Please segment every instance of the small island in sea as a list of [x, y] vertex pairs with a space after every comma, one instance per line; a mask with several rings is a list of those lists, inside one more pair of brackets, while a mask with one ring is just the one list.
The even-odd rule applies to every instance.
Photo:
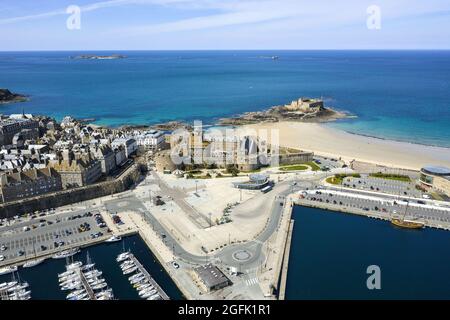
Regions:
[[292, 101], [291, 103], [281, 106], [275, 106], [263, 111], [247, 112], [236, 117], [224, 118], [219, 119], [219, 125], [241, 125], [254, 124], [262, 122], [296, 121], [309, 122], [324, 122], [333, 121], [339, 119], [353, 117], [345, 112], [338, 111], [324, 106], [324, 102], [320, 99], [302, 98]]
[[28, 100], [29, 99], [25, 96], [21, 94], [13, 93], [9, 90], [8, 89], [0, 88], [0, 104], [3, 104], [17, 102], [23, 102]]
[[96, 60], [106, 60], [123, 59], [127, 57], [124, 55], [115, 54], [111, 55], [98, 55], [89, 54], [85, 55], [71, 56], [71, 59], [77, 59]]

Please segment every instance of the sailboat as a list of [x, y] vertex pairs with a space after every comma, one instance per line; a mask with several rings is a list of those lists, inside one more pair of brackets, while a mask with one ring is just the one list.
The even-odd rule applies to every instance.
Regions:
[[40, 264], [45, 261], [45, 258], [37, 258], [37, 254], [35, 248], [35, 243], [33, 240], [33, 247], [34, 255], [34, 259], [28, 261], [21, 266], [24, 268], [28, 268], [33, 267]]
[[420, 221], [410, 220], [405, 219], [406, 214], [409, 206], [409, 201], [406, 206], [405, 211], [402, 218], [391, 218], [391, 223], [396, 226], [401, 228], [414, 229], [421, 229], [425, 227], [424, 223]]

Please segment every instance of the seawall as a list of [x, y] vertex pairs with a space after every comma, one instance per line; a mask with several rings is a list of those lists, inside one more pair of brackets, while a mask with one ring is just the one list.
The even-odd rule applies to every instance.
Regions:
[[78, 202], [89, 200], [125, 191], [139, 180], [141, 173], [141, 164], [135, 163], [117, 178], [113, 180], [94, 184], [82, 187], [69, 189], [25, 199], [0, 204], [0, 218], [8, 218], [17, 215], [21, 215], [50, 208], [54, 208], [63, 206]]

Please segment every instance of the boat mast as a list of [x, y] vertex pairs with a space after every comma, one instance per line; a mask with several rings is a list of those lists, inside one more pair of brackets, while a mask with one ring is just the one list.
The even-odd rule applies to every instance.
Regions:
[[409, 204], [409, 202], [407, 202], [407, 203], [403, 216], [402, 220], [404, 221], [406, 216]]

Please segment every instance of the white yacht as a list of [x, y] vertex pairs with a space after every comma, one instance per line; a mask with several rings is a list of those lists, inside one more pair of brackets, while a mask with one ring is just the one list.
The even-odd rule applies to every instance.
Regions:
[[149, 283], [145, 283], [145, 284], [140, 285], [135, 288], [140, 291], [145, 289], [152, 288], [154, 287]]
[[136, 271], [138, 268], [135, 266], [132, 267], [127, 269], [123, 271], [123, 274], [126, 275]]
[[116, 242], [121, 241], [122, 238], [119, 236], [113, 236], [115, 235], [112, 236], [109, 238], [104, 241], [106, 242]]
[[136, 268], [136, 266], [133, 262], [133, 264], [130, 264], [123, 267], [121, 267], [122, 271], [124, 272], [130, 269]]
[[107, 287], [107, 283], [105, 282], [103, 282], [96, 285], [93, 285], [92, 288], [93, 290], [97, 290], [102, 289], [106, 287]]
[[76, 290], [68, 294], [66, 298], [69, 299], [73, 298], [79, 295], [80, 294], [85, 292], [85, 290], [83, 289], [78, 289], [80, 290]]
[[3, 275], [8, 274], [14, 272], [15, 272], [19, 269], [18, 268], [17, 266], [10, 266], [6, 267], [0, 268], [0, 275]]
[[12, 287], [13, 287], [19, 283], [16, 281], [12, 281], [10, 282], [5, 282], [0, 284], [0, 290], [6, 290]]
[[30, 285], [26, 282], [23, 282], [25, 283], [14, 285], [16, 286], [13, 286], [8, 289], [7, 288], [7, 292], [21, 291], [21, 290], [25, 289]]
[[129, 252], [124, 252], [120, 254], [119, 254], [116, 259], [116, 261], [120, 263], [121, 262], [127, 259], [129, 258], [127, 257], [129, 257], [131, 253]]
[[131, 265], [134, 265], [134, 262], [130, 260], [128, 260], [124, 261], [124, 262], [120, 264], [120, 268], [123, 269]]
[[139, 294], [141, 298], [147, 298], [153, 295], [157, 294], [157, 290], [153, 289], [154, 290], [148, 290], [144, 292]]
[[138, 283], [144, 280], [146, 280], [145, 276], [143, 276], [130, 280], [130, 283], [133, 285]]
[[59, 252], [52, 256], [53, 259], [61, 259], [73, 256], [81, 251], [80, 250], [79, 248], [72, 248], [74, 249], [70, 249]]
[[76, 269], [81, 267], [82, 266], [82, 262], [78, 261], [77, 261], [75, 262], [74, 262], [66, 266], [66, 268], [69, 272], [70, 269], [70, 271], [74, 271]]
[[84, 270], [88, 270], [94, 267], [95, 265], [95, 263], [89, 263], [91, 264], [87, 264], [82, 267], [81, 266], [81, 270], [86, 271]]
[[22, 265], [23, 268], [30, 268], [38, 265], [45, 261], [45, 258], [38, 258], [40, 259], [35, 259], [27, 261], [27, 262]]

